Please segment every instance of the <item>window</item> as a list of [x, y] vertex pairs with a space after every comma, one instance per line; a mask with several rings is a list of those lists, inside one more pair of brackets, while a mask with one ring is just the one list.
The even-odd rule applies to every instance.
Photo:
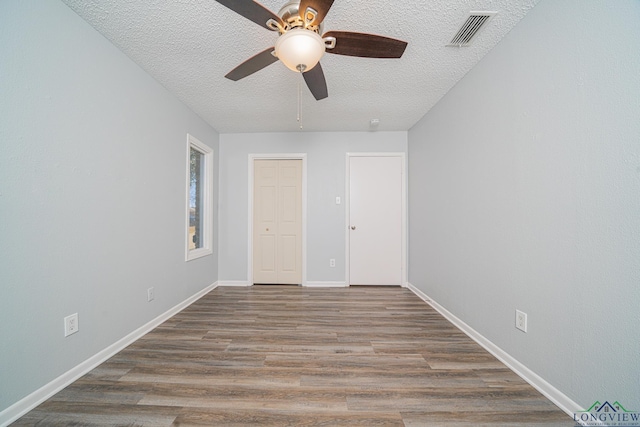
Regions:
[[189, 134], [187, 140], [187, 200], [186, 255], [187, 261], [211, 254], [213, 237], [212, 192], [213, 187], [212, 180], [213, 152], [210, 148]]

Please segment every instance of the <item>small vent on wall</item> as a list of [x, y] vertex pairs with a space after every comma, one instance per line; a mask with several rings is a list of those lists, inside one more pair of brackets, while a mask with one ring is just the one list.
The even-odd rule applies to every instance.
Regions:
[[491, 11], [472, 11], [447, 46], [457, 46], [455, 47], [469, 46], [475, 37], [487, 24], [497, 12]]

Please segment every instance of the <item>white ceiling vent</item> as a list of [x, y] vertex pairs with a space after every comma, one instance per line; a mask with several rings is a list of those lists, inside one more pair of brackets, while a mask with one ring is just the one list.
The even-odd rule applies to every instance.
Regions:
[[447, 46], [457, 46], [455, 47], [469, 46], [472, 42], [474, 38], [487, 24], [497, 12], [493, 11], [472, 11]]

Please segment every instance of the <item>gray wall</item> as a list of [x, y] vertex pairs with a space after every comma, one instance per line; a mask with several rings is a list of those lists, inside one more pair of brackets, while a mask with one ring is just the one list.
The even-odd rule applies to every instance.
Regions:
[[[410, 282], [585, 408], [597, 400], [618, 400], [635, 411], [640, 400], [640, 121], [640, 1], [570, 1], [544, 0], [409, 132]], [[514, 309], [524, 310], [530, 319], [527, 335], [514, 328]]]
[[[186, 177], [186, 137], [187, 131], [214, 149], [216, 160], [219, 155], [218, 134], [63, 4], [57, 1], [2, 1], [0, 9], [0, 411], [44, 385], [217, 280], [217, 253], [188, 263], [184, 262]], [[80, 332], [67, 338], [63, 337], [63, 317], [78, 312]], [[155, 286], [155, 301], [146, 302], [146, 288]]]
[[[222, 283], [230, 281], [247, 282], [248, 243], [248, 155], [260, 153], [307, 153], [308, 198], [307, 203], [307, 281], [345, 282], [345, 211], [344, 196], [345, 190], [346, 152], [407, 152], [407, 132], [358, 132], [312, 133], [302, 132], [298, 133], [273, 133], [223, 134], [220, 138], [221, 163], [220, 168], [220, 198], [219, 225], [220, 229], [219, 278]], [[329, 258], [336, 258], [336, 268], [329, 267]], [[336, 195], [342, 197], [343, 203], [339, 205], [334, 204]]]

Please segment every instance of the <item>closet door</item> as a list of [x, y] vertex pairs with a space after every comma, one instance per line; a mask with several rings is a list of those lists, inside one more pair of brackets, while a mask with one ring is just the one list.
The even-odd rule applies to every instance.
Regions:
[[302, 277], [302, 160], [254, 160], [254, 176], [253, 273], [253, 282], [259, 284], [301, 284]]

